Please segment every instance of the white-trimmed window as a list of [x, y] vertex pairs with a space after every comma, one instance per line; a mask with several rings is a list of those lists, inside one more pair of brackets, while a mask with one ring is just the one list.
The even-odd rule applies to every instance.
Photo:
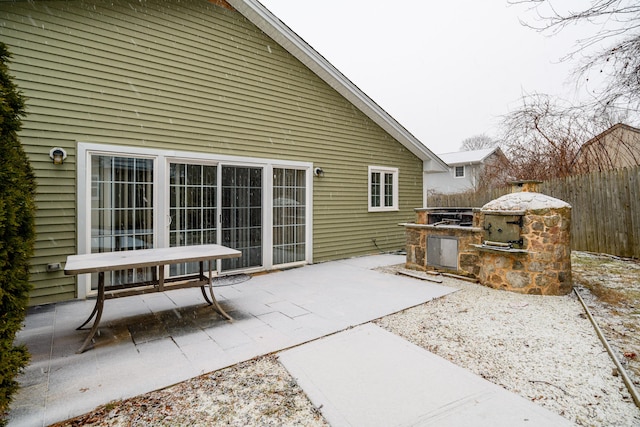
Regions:
[[369, 212], [388, 211], [398, 210], [398, 168], [393, 168], [374, 166], [369, 166], [368, 171], [368, 186], [369, 190], [368, 197], [368, 208]]
[[461, 178], [465, 177], [465, 166], [463, 165], [461, 166], [455, 166], [454, 169], [454, 177], [457, 178]]

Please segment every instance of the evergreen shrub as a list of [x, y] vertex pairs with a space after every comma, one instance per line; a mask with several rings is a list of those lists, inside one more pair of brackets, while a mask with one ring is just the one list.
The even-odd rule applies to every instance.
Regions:
[[0, 41], [0, 426], [7, 423], [6, 417], [12, 396], [18, 390], [18, 384], [15, 379], [20, 370], [25, 367], [30, 357], [25, 346], [14, 346], [15, 334], [20, 330], [25, 317], [30, 288], [29, 277], [29, 263], [33, 250], [35, 238], [34, 216], [35, 212], [35, 177], [27, 156], [18, 138], [18, 132], [21, 128], [21, 119], [25, 114], [25, 104], [23, 96], [14, 83], [8, 69], [10, 54], [6, 45]]

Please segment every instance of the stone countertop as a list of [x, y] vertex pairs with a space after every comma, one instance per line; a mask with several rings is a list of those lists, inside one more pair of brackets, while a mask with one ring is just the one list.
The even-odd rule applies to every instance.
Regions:
[[480, 227], [467, 226], [455, 225], [448, 225], [440, 224], [442, 225], [429, 224], [407, 223], [401, 223], [398, 225], [413, 228], [419, 228], [438, 229], [461, 230], [468, 230], [475, 233], [485, 231]]

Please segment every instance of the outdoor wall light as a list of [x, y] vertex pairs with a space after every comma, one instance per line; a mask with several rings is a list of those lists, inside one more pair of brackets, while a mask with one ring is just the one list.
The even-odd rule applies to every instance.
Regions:
[[323, 177], [324, 175], [324, 170], [322, 168], [318, 167], [314, 168], [314, 176]]
[[59, 165], [63, 164], [64, 159], [67, 159], [67, 155], [66, 151], [62, 148], [58, 147], [55, 147], [50, 150], [49, 155], [55, 165]]

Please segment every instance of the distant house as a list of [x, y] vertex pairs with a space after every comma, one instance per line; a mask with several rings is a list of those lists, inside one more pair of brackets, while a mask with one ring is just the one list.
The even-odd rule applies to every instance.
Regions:
[[448, 170], [444, 172], [436, 173], [430, 176], [428, 183], [428, 193], [452, 194], [476, 189], [483, 184], [483, 179], [486, 179], [484, 172], [489, 168], [493, 166], [503, 165], [508, 162], [506, 157], [499, 147], [478, 150], [466, 151], [439, 154], [439, 156], [448, 166]]
[[601, 171], [632, 166], [640, 165], [640, 129], [625, 124], [619, 123], [591, 139], [582, 145], [575, 162], [575, 168], [577, 172]]
[[[69, 254], [217, 243], [242, 250], [242, 258], [219, 262], [216, 269], [219, 273], [260, 271], [403, 248], [405, 231], [396, 224], [414, 219], [414, 208], [423, 206], [429, 173], [446, 170], [446, 164], [256, 0], [72, 0], [56, 2], [46, 0], [0, 1], [0, 37], [13, 54], [10, 70], [27, 100], [27, 111], [20, 137], [38, 178], [36, 249], [31, 268], [32, 284], [31, 305], [91, 296], [96, 290], [95, 278], [65, 276], [61, 270]], [[110, 281], [145, 279], [146, 271], [126, 271], [111, 276]], [[165, 273], [176, 277], [192, 270], [192, 265], [169, 268]]]

